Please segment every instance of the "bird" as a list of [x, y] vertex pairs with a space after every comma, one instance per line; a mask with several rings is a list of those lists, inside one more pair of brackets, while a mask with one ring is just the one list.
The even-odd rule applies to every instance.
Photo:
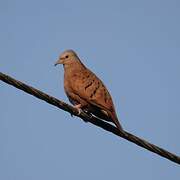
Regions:
[[67, 96], [69, 100], [78, 111], [79, 112], [84, 111], [106, 121], [111, 122], [115, 125], [118, 130], [122, 131], [123, 129], [121, 125], [118, 120], [118, 119], [113, 102], [112, 98], [108, 90], [100, 78], [99, 78], [90, 70], [84, 65], [80, 59], [75, 51], [70, 49], [71, 50], [66, 50], [60, 54], [60, 55], [57, 61], [54, 65], [62, 64], [64, 68], [64, 89]]

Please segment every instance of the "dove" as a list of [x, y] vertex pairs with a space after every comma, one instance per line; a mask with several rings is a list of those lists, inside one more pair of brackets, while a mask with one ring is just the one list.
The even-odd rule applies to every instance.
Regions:
[[62, 64], [64, 68], [64, 89], [67, 96], [69, 100], [79, 112], [84, 111], [96, 116], [97, 117], [103, 120], [111, 122], [120, 130], [123, 130], [118, 120], [112, 98], [109, 92], [103, 82], [91, 71], [83, 64], [77, 54], [72, 50], [66, 50], [60, 55], [58, 60], [55, 64], [55, 66], [59, 64]]

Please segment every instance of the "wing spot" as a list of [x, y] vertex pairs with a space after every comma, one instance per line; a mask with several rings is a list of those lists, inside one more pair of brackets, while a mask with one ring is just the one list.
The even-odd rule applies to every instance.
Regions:
[[96, 93], [100, 86], [100, 82], [98, 80], [98, 85], [97, 86], [93, 92], [90, 96], [91, 99]]
[[90, 87], [93, 83], [93, 81], [91, 82], [86, 86], [85, 85], [85, 90]]
[[96, 80], [93, 79], [86, 87], [85, 85], [85, 90], [91, 86], [94, 82]]
[[107, 93], [105, 87], [104, 89], [104, 98], [105, 104], [107, 101]]

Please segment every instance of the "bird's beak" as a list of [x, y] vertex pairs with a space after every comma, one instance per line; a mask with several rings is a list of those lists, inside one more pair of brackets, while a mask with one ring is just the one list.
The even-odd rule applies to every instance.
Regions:
[[64, 59], [60, 59], [54, 64], [55, 66], [59, 64], [64, 64]]

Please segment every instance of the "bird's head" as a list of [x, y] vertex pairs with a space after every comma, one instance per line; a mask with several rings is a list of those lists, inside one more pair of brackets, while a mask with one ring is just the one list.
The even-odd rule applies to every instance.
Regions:
[[66, 65], [71, 64], [75, 61], [79, 59], [76, 53], [72, 50], [67, 50], [65, 51], [60, 55], [58, 60], [55, 64], [55, 66], [59, 64], [61, 64]]

